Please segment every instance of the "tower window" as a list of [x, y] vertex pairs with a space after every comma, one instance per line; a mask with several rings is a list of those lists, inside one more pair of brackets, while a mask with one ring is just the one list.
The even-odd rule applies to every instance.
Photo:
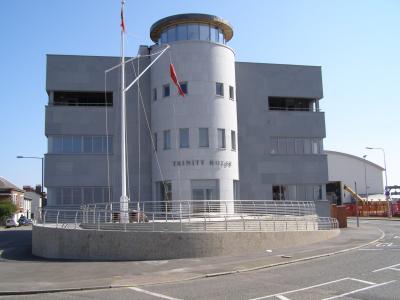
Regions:
[[180, 148], [189, 148], [189, 128], [181, 128], [179, 129], [180, 143]]
[[209, 148], [209, 133], [208, 128], [199, 128], [199, 147]]
[[232, 150], [234, 150], [235, 152], [236, 148], [236, 132], [232, 130], [231, 133], [231, 146]]
[[234, 91], [234, 87], [233, 86], [229, 86], [229, 98], [232, 100], [236, 99], [235, 98]]
[[187, 82], [181, 82], [179, 83], [182, 90], [185, 95], [188, 93], [188, 86]]
[[155, 87], [153, 90], [153, 101], [157, 101], [157, 90]]
[[164, 145], [164, 150], [172, 149], [171, 148], [171, 131], [169, 130], [164, 130], [163, 133], [164, 143], [163, 147]]
[[163, 86], [163, 97], [169, 97], [170, 95], [170, 88], [169, 84], [167, 84]]
[[216, 83], [216, 95], [220, 96], [224, 96], [224, 87], [223, 83], [217, 82]]
[[225, 129], [221, 129], [219, 128], [217, 129], [218, 135], [218, 148], [224, 149], [226, 148], [226, 144]]

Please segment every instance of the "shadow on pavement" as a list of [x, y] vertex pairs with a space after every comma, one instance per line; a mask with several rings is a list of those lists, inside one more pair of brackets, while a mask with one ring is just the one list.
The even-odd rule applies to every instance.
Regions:
[[0, 230], [0, 258], [7, 260], [35, 261], [42, 260], [32, 255], [31, 246], [32, 248], [32, 232], [30, 226], [25, 228], [11, 229]]

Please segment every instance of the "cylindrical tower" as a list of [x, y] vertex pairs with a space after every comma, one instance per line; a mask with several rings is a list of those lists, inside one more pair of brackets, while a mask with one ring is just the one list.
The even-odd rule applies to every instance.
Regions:
[[[151, 49], [152, 54], [158, 51], [167, 43], [172, 47], [151, 69], [151, 122], [154, 140], [156, 141], [158, 161], [153, 153], [152, 175], [153, 185], [153, 199], [162, 201], [179, 200], [234, 200], [237, 196], [239, 175], [238, 164], [237, 119], [234, 51], [225, 44], [233, 37], [232, 27], [225, 21], [215, 16], [200, 14], [181, 14], [162, 19], [152, 25], [150, 36], [156, 44]], [[170, 62], [174, 65], [178, 78], [185, 93], [185, 97], [180, 96], [170, 77], [169, 70]]]

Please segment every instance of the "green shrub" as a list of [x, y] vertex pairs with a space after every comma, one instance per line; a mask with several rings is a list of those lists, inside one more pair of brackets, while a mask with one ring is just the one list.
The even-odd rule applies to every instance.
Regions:
[[17, 208], [15, 204], [10, 201], [3, 201], [1, 202], [0, 203], [0, 221], [2, 221], [9, 217], [12, 217], [15, 212], [17, 212]]

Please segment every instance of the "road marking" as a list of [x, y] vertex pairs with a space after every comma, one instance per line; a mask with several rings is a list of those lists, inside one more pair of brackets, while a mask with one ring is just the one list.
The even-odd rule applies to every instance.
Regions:
[[367, 284], [372, 285], [378, 284], [376, 283], [367, 281], [354, 278], [350, 278], [350, 280], [356, 281]]
[[346, 296], [357, 293], [363, 291], [367, 290], [381, 286], [389, 284], [394, 282], [397, 280], [393, 280], [391, 281], [386, 282], [378, 284], [377, 284], [363, 288], [355, 290], [339, 295], [327, 298], [321, 299], [324, 300], [329, 300], [341, 298], [345, 296]]
[[373, 272], [378, 272], [388, 269], [396, 267], [400, 265], [400, 263], [398, 264], [397, 264], [386, 267], [372, 271]]
[[135, 287], [128, 287], [129, 289], [146, 294], [160, 298], [164, 299], [175, 300], [182, 300], [182, 299], [170, 297], [169, 296], [157, 293], [148, 291], [146, 290]]
[[394, 244], [392, 243], [378, 243], [377, 242], [376, 247], [390, 247]]
[[400, 271], [400, 269], [394, 268], [389, 268], [389, 270]]
[[258, 300], [270, 298], [275, 297], [282, 296], [284, 295], [293, 293], [310, 289], [317, 287], [318, 287], [331, 284], [332, 283], [340, 282], [345, 280], [349, 280], [351, 278], [345, 277], [347, 278], [343, 278], [336, 280], [323, 283], [298, 289], [275, 294], [264, 296], [263, 296], [256, 298], [248, 299], [251, 300]]
[[290, 299], [282, 295], [276, 295], [277, 298], [281, 300], [290, 300]]
[[363, 249], [357, 249], [361, 251], [361, 250], [364, 251], [368, 250], [369, 251], [382, 251], [385, 249], [377, 249], [365, 248], [361, 248]]

